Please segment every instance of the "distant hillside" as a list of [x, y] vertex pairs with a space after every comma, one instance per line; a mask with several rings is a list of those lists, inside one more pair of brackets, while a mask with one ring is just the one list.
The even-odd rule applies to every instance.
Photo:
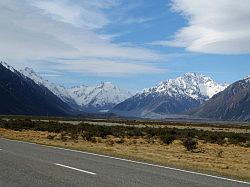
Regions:
[[249, 77], [242, 80], [236, 82], [227, 87], [228, 88], [221, 92], [217, 94], [208, 101], [203, 104], [203, 105], [193, 112], [193, 115], [207, 118], [211, 118], [219, 120], [225, 120], [246, 121], [250, 121], [250, 77]]
[[0, 114], [9, 115], [41, 115], [60, 116], [69, 114], [73, 110], [69, 106], [45, 87], [41, 85], [36, 84], [34, 81], [20, 73], [13, 68], [7, 64], [1, 61], [0, 66]]

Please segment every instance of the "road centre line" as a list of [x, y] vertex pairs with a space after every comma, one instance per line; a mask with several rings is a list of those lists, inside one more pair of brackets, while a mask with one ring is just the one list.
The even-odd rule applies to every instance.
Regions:
[[84, 170], [76, 168], [61, 164], [57, 163], [54, 163], [55, 165], [66, 168], [81, 172], [88, 173], [86, 174], [96, 175], [96, 173], [91, 172]]

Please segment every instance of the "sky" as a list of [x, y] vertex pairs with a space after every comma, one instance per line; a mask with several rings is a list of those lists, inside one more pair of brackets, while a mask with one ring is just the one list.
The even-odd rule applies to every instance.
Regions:
[[69, 87], [83, 84], [88, 85], [95, 85], [103, 81], [109, 81], [133, 92], [139, 91], [144, 88], [151, 87], [162, 81], [180, 76], [188, 72], [197, 72], [211, 77], [219, 83], [231, 83], [250, 75], [250, 0], [213, 0], [207, 1], [193, 0], [82, 0], [5, 0], [0, 2], [0, 58], [18, 69], [30, 67], [50, 81]]

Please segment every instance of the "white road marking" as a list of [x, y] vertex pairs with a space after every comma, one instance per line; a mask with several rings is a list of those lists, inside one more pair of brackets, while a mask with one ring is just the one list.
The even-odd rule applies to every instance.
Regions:
[[96, 173], [91, 172], [84, 170], [72, 167], [57, 163], [54, 163], [55, 165], [70, 169], [75, 170], [81, 172], [88, 173], [86, 174], [96, 175]]
[[1, 151], [2, 151], [1, 147], [0, 150]]
[[161, 168], [167, 169], [175, 171], [183, 172], [193, 174], [209, 177], [234, 182], [245, 184], [249, 184], [250, 186], [250, 182], [242, 181], [228, 178], [211, 175], [192, 171], [175, 168], [164, 166], [153, 164], [137, 161], [126, 159], [120, 158], [104, 155], [93, 153], [81, 151], [64, 148], [52, 146], [44, 145], [33, 143], [16, 140], [13, 140], [4, 138], [0, 138], [0, 139], [4, 139], [4, 140], [17, 142], [38, 145], [45, 147], [57, 149], [68, 151], [85, 154], [101, 157], [107, 158], [124, 161], [139, 164], [144, 165]]

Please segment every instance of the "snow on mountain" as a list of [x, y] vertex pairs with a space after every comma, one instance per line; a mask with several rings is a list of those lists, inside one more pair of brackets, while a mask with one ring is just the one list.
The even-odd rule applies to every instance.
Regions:
[[83, 109], [90, 111], [97, 111], [101, 110], [103, 111], [107, 111], [117, 104], [132, 96], [132, 94], [127, 91], [123, 90], [109, 82], [103, 82], [97, 86], [87, 86], [83, 85], [75, 87], [69, 88], [68, 89], [45, 80], [33, 70], [27, 67], [20, 71], [23, 75], [31, 79], [39, 85], [43, 85], [47, 88], [62, 100], [67, 103], [74, 103], [78, 105]]
[[211, 99], [190, 113], [193, 114], [191, 115], [198, 116], [204, 118], [209, 118], [215, 120], [239, 121], [250, 121], [250, 77], [237, 81], [230, 85], [223, 91], [216, 95], [216, 97], [211, 98]]
[[[123, 111], [124, 106], [136, 106], [135, 110], [143, 110], [147, 107], [147, 111], [151, 110], [153, 104], [157, 105], [154, 111], [167, 111], [170, 113], [173, 111], [181, 112], [194, 107], [207, 100], [217, 93], [222, 91], [228, 86], [216, 83], [212, 79], [201, 74], [191, 73], [187, 73], [180, 77], [162, 82], [156, 86], [145, 90], [141, 93], [136, 94], [133, 98], [131, 93], [116, 86], [109, 82], [103, 82], [99, 85], [95, 86], [89, 86], [83, 85], [66, 89], [62, 86], [59, 86], [44, 79], [29, 68], [26, 68], [20, 71], [24, 76], [28, 77], [38, 84], [46, 87], [62, 100], [67, 103], [73, 103], [77, 106], [78, 105], [82, 109], [89, 112], [101, 112], [108, 111], [118, 104], [122, 103], [122, 104], [115, 108]], [[175, 103], [177, 108], [168, 106], [171, 103]], [[140, 109], [139, 105], [143, 105], [144, 109]], [[133, 103], [137, 103], [136, 105], [132, 105]], [[126, 99], [126, 104], [123, 103]], [[150, 102], [149, 106], [146, 105]], [[130, 97], [131, 99], [127, 101]], [[141, 103], [145, 102], [145, 104]]]
[[246, 76], [243, 80], [248, 81], [250, 81], [250, 75]]
[[68, 105], [60, 99], [48, 89], [42, 85], [39, 85], [10, 66], [5, 63], [1, 62], [0, 65], [0, 114], [9, 115], [41, 115], [62, 116], [71, 114], [74, 110]]
[[67, 103], [71, 103], [72, 101], [72, 99], [68, 92], [68, 90], [62, 86], [54, 84], [54, 83], [49, 82], [49, 81], [44, 79], [33, 70], [33, 69], [27, 67], [24, 69], [19, 71], [23, 74], [23, 75], [33, 80], [36, 84], [45, 86], [47, 88], [53, 93], [57, 96], [63, 101]]
[[72, 98], [74, 98], [77, 104], [81, 106], [86, 106], [95, 108], [99, 110], [108, 110], [112, 108], [115, 105], [123, 101], [132, 96], [133, 95], [129, 92], [118, 87], [114, 85], [110, 82], [102, 82], [100, 85], [96, 86], [88, 86], [84, 85], [75, 87], [69, 89], [69, 92]]
[[72, 98], [74, 98], [74, 99], [78, 105], [83, 106], [87, 105], [88, 103], [89, 105], [89, 101], [87, 99], [89, 95], [90, 95], [92, 90], [96, 87], [93, 86], [81, 85], [79, 86], [73, 87], [68, 89], [68, 91]]
[[113, 108], [111, 112], [119, 115], [126, 116], [157, 118], [159, 117], [162, 118], [165, 114], [165, 117], [169, 117], [169, 115], [181, 115], [188, 111], [193, 109], [199, 106], [215, 94], [223, 90], [228, 86], [224, 85], [221, 85], [215, 82], [210, 78], [200, 74], [192, 73], [187, 73], [182, 76], [162, 82], [156, 86], [151, 88], [145, 89], [140, 93], [138, 93], [132, 97], [120, 103]]
[[207, 100], [211, 98], [211, 97], [219, 92], [223, 91], [227, 86], [226, 84], [219, 84], [215, 82], [209, 77], [205, 76], [201, 74], [193, 73], [187, 73], [182, 76], [175, 79], [172, 79], [162, 82], [156, 86], [152, 88], [146, 89], [142, 92], [145, 94], [156, 93], [161, 94], [178, 97], [179, 96], [188, 96], [194, 99], [199, 99], [197, 100], [203, 99]]
[[6, 63], [7, 62], [0, 61], [0, 64], [14, 73], [17, 71], [11, 66]]

